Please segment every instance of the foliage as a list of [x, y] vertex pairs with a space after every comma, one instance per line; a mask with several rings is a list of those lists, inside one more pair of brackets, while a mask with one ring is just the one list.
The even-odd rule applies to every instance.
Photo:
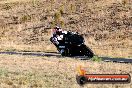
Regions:
[[102, 58], [98, 57], [99, 56], [95, 56], [90, 60], [95, 61], [99, 62], [102, 61]]
[[9, 4], [5, 4], [3, 7], [3, 9], [8, 10], [12, 9], [11, 8], [11, 6]]
[[5, 69], [1, 69], [0, 67], [0, 75], [1, 77], [6, 76], [8, 76], [8, 71]]
[[29, 15], [24, 15], [20, 18], [20, 22], [24, 23], [23, 22], [31, 21], [31, 16]]
[[59, 11], [54, 14], [54, 19], [52, 23], [52, 26], [58, 25], [62, 27], [64, 27], [65, 24], [63, 19], [62, 18], [62, 14], [60, 14], [64, 12]]

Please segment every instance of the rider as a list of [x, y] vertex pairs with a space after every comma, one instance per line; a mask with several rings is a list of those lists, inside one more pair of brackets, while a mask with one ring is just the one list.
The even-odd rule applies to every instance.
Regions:
[[62, 40], [63, 38], [62, 33], [62, 29], [60, 27], [56, 26], [52, 31], [52, 33], [53, 37], [57, 37], [59, 39], [57, 40]]
[[63, 40], [62, 31], [62, 29], [60, 27], [56, 26], [55, 28], [54, 26], [54, 30], [53, 28], [51, 32], [52, 34], [52, 40], [50, 41], [53, 41], [57, 46], [59, 44], [59, 40]]

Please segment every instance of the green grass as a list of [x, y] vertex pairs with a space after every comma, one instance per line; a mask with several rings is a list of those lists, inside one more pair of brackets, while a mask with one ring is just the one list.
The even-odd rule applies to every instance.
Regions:
[[98, 57], [99, 56], [94, 56], [94, 58], [93, 56], [91, 60], [93, 61], [97, 61], [98, 62], [102, 61], [102, 58]]
[[8, 70], [6, 69], [0, 68], [0, 77], [7, 77], [8, 75]]

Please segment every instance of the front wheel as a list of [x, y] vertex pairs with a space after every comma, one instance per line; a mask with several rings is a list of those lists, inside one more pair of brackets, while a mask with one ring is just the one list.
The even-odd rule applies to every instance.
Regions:
[[69, 56], [69, 49], [61, 49], [60, 52], [62, 56]]

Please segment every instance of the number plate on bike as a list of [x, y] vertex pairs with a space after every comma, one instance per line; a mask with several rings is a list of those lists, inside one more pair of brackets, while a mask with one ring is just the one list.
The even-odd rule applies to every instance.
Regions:
[[65, 46], [59, 46], [59, 48], [65, 48]]

